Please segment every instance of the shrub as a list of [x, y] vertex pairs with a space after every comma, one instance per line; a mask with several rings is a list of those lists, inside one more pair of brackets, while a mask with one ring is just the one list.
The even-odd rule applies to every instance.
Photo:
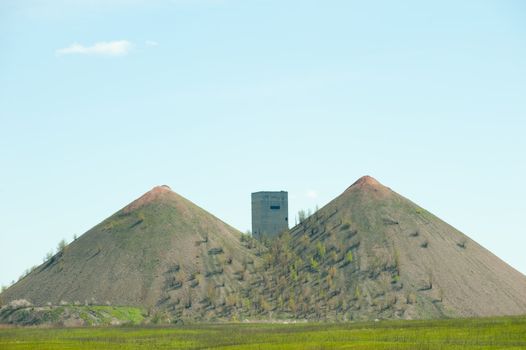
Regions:
[[311, 257], [310, 262], [310, 266], [311, 270], [316, 271], [318, 271], [319, 265], [318, 261], [313, 257]]
[[187, 310], [188, 309], [192, 307], [192, 290], [188, 288], [186, 288], [185, 290], [184, 288], [183, 295], [184, 306]]
[[63, 252], [65, 249], [67, 245], [66, 241], [63, 238], [59, 243], [57, 247], [57, 253]]
[[336, 275], [337, 269], [336, 271], [336, 267], [332, 266], [331, 266], [328, 271], [329, 276], [332, 278]]
[[43, 257], [43, 261], [44, 263], [52, 259], [53, 257], [53, 252], [48, 252], [44, 258]]
[[294, 269], [296, 270], [301, 269], [304, 264], [303, 260], [299, 257], [297, 257], [294, 262]]
[[297, 307], [294, 296], [291, 292], [291, 294], [288, 303], [289, 308], [291, 311], [295, 313], [297, 309]]
[[332, 251], [331, 251], [330, 255], [330, 259], [333, 263], [337, 261], [338, 257], [338, 255], [336, 251], [334, 250]]
[[464, 240], [462, 241], [458, 243], [457, 242], [457, 246], [463, 249], [466, 249], [467, 242]]
[[300, 244], [304, 247], [308, 247], [310, 241], [309, 237], [305, 234], [304, 233], [300, 239]]
[[165, 324], [170, 323], [170, 319], [168, 314], [164, 311], [155, 311], [151, 319], [151, 323], [155, 324], [156, 325], [161, 324]]
[[240, 237], [240, 241], [243, 242], [249, 242], [252, 237], [251, 231], [247, 230], [246, 233], [242, 233]]
[[334, 284], [333, 283], [333, 276], [332, 276], [329, 274], [326, 279], [327, 279], [327, 285], [329, 289], [332, 289]]
[[411, 292], [406, 294], [406, 304], [415, 304], [417, 300], [417, 298], [415, 294]]
[[223, 249], [220, 247], [218, 248], [213, 248], [209, 250], [208, 251], [208, 255], [214, 255], [221, 254], [223, 253]]
[[324, 257], [326, 252], [326, 248], [324, 244], [320, 242], [318, 242], [316, 247], [317, 249], [317, 253], [321, 260], [322, 258], [322, 261]]
[[361, 291], [360, 287], [358, 286], [357, 285], [354, 292], [354, 296], [356, 299], [360, 299], [362, 294]]
[[347, 263], [351, 263], [353, 260], [353, 255], [351, 251], [349, 251], [346, 255], [345, 259]]
[[341, 232], [342, 231], [346, 230], [350, 228], [350, 223], [346, 222], [348, 223], [344, 223], [340, 228]]
[[292, 269], [291, 273], [291, 277], [293, 281], [297, 281], [298, 277], [298, 275], [295, 269]]
[[213, 304], [215, 301], [217, 297], [217, 291], [214, 285], [210, 283], [209, 283], [206, 288], [205, 300], [207, 300], [209, 304]]
[[225, 301], [227, 306], [232, 307], [236, 306], [238, 302], [238, 298], [237, 294], [231, 293], [226, 296], [226, 300]]
[[251, 310], [252, 308], [252, 302], [251, 300], [247, 298], [243, 298], [242, 302], [243, 308], [247, 310]]
[[269, 302], [262, 296], [261, 295], [259, 299], [259, 303], [261, 310], [262, 310], [266, 312], [270, 311], [272, 308]]
[[304, 211], [306, 210], [301, 210], [299, 211], [298, 212], [298, 220], [300, 224], [304, 222], [307, 216], [306, 212]]

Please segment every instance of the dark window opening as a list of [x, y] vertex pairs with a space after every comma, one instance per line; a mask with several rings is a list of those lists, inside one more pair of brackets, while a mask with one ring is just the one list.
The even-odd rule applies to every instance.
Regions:
[[271, 204], [270, 209], [275, 210], [279, 210], [280, 208], [280, 206], [278, 205], [272, 205]]

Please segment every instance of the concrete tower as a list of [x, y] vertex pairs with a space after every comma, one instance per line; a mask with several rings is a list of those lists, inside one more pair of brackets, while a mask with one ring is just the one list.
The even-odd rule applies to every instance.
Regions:
[[285, 191], [260, 191], [251, 194], [252, 204], [252, 233], [255, 238], [260, 239], [263, 237], [273, 237], [286, 230], [288, 230], [288, 193]]

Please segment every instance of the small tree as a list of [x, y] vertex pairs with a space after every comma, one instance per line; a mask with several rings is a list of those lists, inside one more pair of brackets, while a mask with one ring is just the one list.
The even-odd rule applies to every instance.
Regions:
[[226, 296], [226, 300], [225, 301], [227, 306], [232, 307], [236, 306], [238, 302], [238, 295], [233, 293], [231, 293]]
[[338, 255], [336, 251], [334, 250], [332, 250], [330, 254], [330, 259], [332, 262], [336, 262], [338, 259]]
[[298, 212], [298, 220], [300, 224], [304, 222], [307, 216], [306, 212], [304, 211], [306, 210], [301, 210], [299, 211]]
[[313, 271], [318, 271], [319, 265], [318, 261], [313, 257], [311, 257], [310, 262], [310, 266]]
[[252, 301], [248, 298], [243, 298], [242, 303], [243, 308], [248, 311], [250, 311], [252, 308]]
[[337, 271], [336, 267], [335, 266], [331, 266], [328, 271], [328, 275], [332, 278], [336, 275]]
[[324, 244], [322, 242], [318, 242], [316, 246], [317, 250], [317, 253], [320, 258], [321, 259], [323, 260], [325, 256], [326, 252], [326, 248]]
[[262, 310], [266, 312], [270, 311], [272, 308], [268, 301], [262, 296], [261, 295], [259, 299], [259, 303], [261, 310]]
[[294, 265], [293, 265], [296, 271], [299, 269], [301, 269], [304, 264], [303, 260], [299, 257], [296, 257], [295, 262], [294, 260]]
[[66, 241], [63, 238], [59, 243], [57, 247], [57, 253], [63, 252], [65, 249], [67, 245]]
[[349, 251], [346, 255], [346, 261], [347, 263], [351, 263], [353, 260], [353, 255], [351, 251]]
[[359, 300], [360, 299], [362, 294], [361, 290], [359, 286], [356, 286], [354, 293], [354, 295], [355, 299]]
[[333, 287], [333, 275], [329, 274], [328, 274], [326, 279], [327, 281], [327, 285], [329, 289], [332, 289]]
[[207, 300], [209, 304], [215, 304], [217, 296], [217, 292], [215, 287], [212, 283], [208, 283], [206, 290], [206, 300]]
[[50, 260], [53, 256], [53, 252], [51, 250], [50, 253], [49, 251], [43, 259], [43, 262], [46, 262]]
[[308, 246], [310, 242], [310, 240], [307, 234], [303, 234], [300, 239], [300, 243], [304, 248], [308, 247]]
[[2, 307], [4, 303], [3, 300], [2, 295], [7, 289], [7, 287], [3, 285], [1, 286], [0, 299], [0, 307]]
[[187, 287], [187, 288], [184, 289], [183, 293], [184, 307], [187, 308], [187, 309], [192, 307], [192, 294], [193, 294], [191, 289]]
[[297, 281], [298, 277], [298, 275], [295, 269], [292, 269], [291, 273], [291, 277], [293, 281]]
[[297, 311], [297, 303], [296, 305], [294, 294], [291, 293], [290, 296], [288, 304], [290, 310], [294, 313]]

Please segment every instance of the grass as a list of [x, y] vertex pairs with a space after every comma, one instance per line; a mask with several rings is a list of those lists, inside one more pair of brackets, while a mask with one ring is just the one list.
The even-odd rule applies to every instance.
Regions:
[[0, 329], [0, 349], [135, 349], [309, 349], [478, 349], [526, 349], [526, 316], [521, 317], [512, 317], [419, 321], [383, 321], [374, 323], [350, 323], [330, 324], [314, 323], [292, 324], [223, 324], [189, 325], [174, 327], [125, 327], [75, 328], [71, 329], [10, 328]]
[[120, 321], [132, 324], [140, 324], [144, 318], [140, 309], [131, 307], [126, 307], [118, 306], [120, 307], [104, 306], [90, 306], [88, 307], [80, 306], [73, 307], [78, 310], [80, 316], [89, 326], [94, 322], [98, 322], [102, 324], [110, 324], [113, 319], [122, 320]]
[[93, 306], [71, 305], [62, 305], [50, 307], [27, 307], [14, 310], [7, 308], [0, 311], [0, 319], [2, 319], [2, 314], [10, 314], [5, 320], [10, 320], [16, 324], [25, 325], [36, 325], [44, 323], [59, 324], [64, 315], [70, 318], [81, 318], [88, 326], [108, 326], [117, 320], [121, 324], [138, 325], [144, 322], [143, 310], [135, 307], [121, 306]]

